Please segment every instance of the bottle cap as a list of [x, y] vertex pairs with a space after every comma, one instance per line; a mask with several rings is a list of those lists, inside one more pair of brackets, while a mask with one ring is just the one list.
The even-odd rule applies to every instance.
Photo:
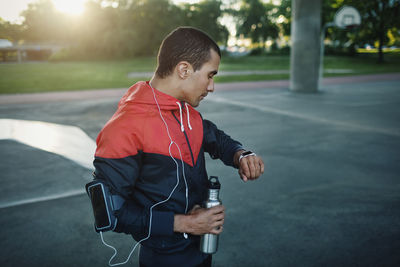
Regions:
[[221, 185], [219, 181], [217, 176], [210, 176], [209, 181], [209, 189], [220, 189]]

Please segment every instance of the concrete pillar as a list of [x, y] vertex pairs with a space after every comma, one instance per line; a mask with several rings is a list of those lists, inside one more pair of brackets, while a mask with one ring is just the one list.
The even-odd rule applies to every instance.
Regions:
[[298, 92], [308, 92], [313, 93], [318, 91], [319, 68], [320, 58], [320, 45], [321, 11], [321, 0], [292, 0], [291, 43], [291, 55], [290, 62], [291, 66], [290, 79], [290, 90]]

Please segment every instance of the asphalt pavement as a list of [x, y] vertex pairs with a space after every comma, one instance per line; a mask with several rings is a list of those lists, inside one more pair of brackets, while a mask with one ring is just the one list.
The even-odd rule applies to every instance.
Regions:
[[[389, 78], [343, 78], [329, 79], [315, 95], [289, 92], [285, 83], [240, 83], [216, 86], [216, 91], [204, 100], [198, 109], [204, 117], [211, 120], [227, 133], [264, 158], [266, 165], [265, 173], [258, 181], [243, 183], [235, 170], [207, 157], [208, 174], [219, 176], [222, 184], [221, 197], [226, 209], [224, 232], [220, 236], [219, 250], [213, 259], [213, 266], [394, 266], [400, 265], [400, 74], [393, 74]], [[91, 170], [59, 154], [32, 147], [9, 138], [0, 140], [0, 266], [106, 266], [113, 252], [102, 244], [100, 237], [93, 229], [93, 217], [89, 201], [83, 190], [85, 183], [91, 179]], [[79, 127], [93, 140], [114, 111], [123, 89], [102, 94], [100, 89], [94, 98], [86, 92], [68, 93], [73, 97], [47, 99], [45, 94], [36, 94], [32, 102], [27, 98], [17, 102], [17, 96], [0, 96], [0, 119], [38, 121]], [[104, 239], [118, 248], [117, 261], [124, 261], [134, 243], [130, 236], [107, 232]], [[138, 266], [137, 250], [126, 266]], [[48, 132], [43, 131], [42, 138], [49, 140]], [[7, 103], [6, 98], [15, 100]]]

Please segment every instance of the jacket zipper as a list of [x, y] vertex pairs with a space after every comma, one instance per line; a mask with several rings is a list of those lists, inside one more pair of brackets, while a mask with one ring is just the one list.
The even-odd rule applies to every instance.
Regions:
[[[183, 132], [187, 142], [189, 149], [193, 165], [194, 168], [195, 165], [194, 158], [190, 143], [187, 135], [185, 129]], [[173, 116], [180, 125], [181, 123], [175, 115], [173, 111], [171, 111]]]

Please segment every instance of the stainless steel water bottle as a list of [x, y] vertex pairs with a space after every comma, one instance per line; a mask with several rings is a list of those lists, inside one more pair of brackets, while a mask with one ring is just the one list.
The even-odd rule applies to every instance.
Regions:
[[[209, 180], [208, 198], [203, 204], [203, 208], [209, 208], [222, 204], [222, 203], [219, 198], [219, 192], [221, 186], [217, 176], [211, 176]], [[219, 235], [211, 234], [210, 233], [202, 235], [200, 245], [200, 250], [204, 253], [209, 254], [213, 254], [217, 252]]]

